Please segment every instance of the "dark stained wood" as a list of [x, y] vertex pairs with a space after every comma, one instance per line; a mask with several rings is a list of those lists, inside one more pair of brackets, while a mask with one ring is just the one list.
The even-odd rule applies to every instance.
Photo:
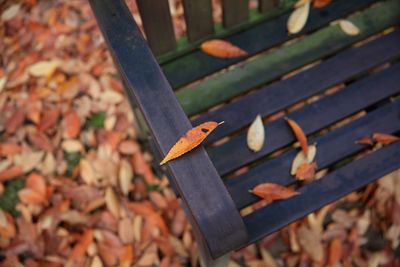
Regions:
[[[380, 132], [393, 134], [400, 130], [400, 122], [399, 118], [400, 110], [400, 101], [386, 105], [370, 113], [365, 116], [314, 140], [309, 140], [309, 143], [317, 143], [317, 152], [315, 160], [318, 165], [318, 169], [323, 169], [340, 160], [359, 152], [368, 147], [364, 145], [355, 144], [355, 141], [366, 135], [371, 135], [375, 132]], [[275, 158], [267, 161], [251, 169], [245, 174], [227, 180], [225, 183], [238, 208], [241, 209], [259, 200], [256, 196], [246, 193], [258, 184], [266, 182], [278, 183], [285, 186], [295, 181], [294, 177], [289, 172], [294, 158], [299, 150], [291, 150]]]
[[192, 121], [194, 126], [206, 121], [225, 121], [224, 125], [218, 128], [206, 139], [206, 143], [211, 143], [251, 123], [258, 114], [265, 117], [273, 114], [296, 103], [339, 83], [344, 82], [366, 71], [371, 68], [397, 57], [400, 55], [400, 29], [396, 31], [372, 41], [360, 47], [346, 50], [323, 62], [290, 78], [265, 87], [252, 94], [245, 96], [238, 100], [217, 110], [209, 112]]
[[[243, 58], [237, 59], [220, 59], [209, 56], [198, 50], [169, 63], [163, 64], [162, 68], [173, 88], [177, 88], [194, 80], [214, 72], [225, 67], [243, 60]], [[289, 14], [285, 14], [271, 21], [266, 21], [244, 31], [238, 33], [226, 38], [228, 41], [240, 47], [245, 50], [251, 55], [272, 47], [288, 40], [294, 36], [287, 35], [286, 24]], [[344, 0], [339, 1], [335, 1], [326, 7], [321, 9], [311, 9], [308, 23], [302, 31], [302, 33], [307, 33], [328, 24], [330, 22], [367, 6], [377, 0], [354, 0], [350, 1]]]
[[248, 0], [222, 0], [223, 23], [223, 24], [225, 28], [230, 28], [239, 24], [247, 21], [249, 16], [249, 5]]
[[[302, 128], [307, 135], [312, 133], [373, 104], [381, 100], [400, 92], [400, 63], [381, 72], [360, 80], [352, 84], [335, 94], [323, 98], [292, 113], [288, 114], [288, 117], [294, 119]], [[268, 137], [265, 145], [262, 150], [256, 153], [251, 152], [246, 146], [246, 132], [217, 147], [208, 149], [210, 157], [221, 176], [262, 157], [293, 142], [295, 137], [284, 119], [280, 119], [264, 126]]]
[[[137, 4], [142, 21], [148, 43], [152, 50], [155, 55], [160, 55], [167, 52], [175, 49], [176, 43], [174, 31], [170, 12], [169, 7], [168, 0], [137, 0]], [[124, 27], [129, 27], [131, 26], [126, 24]]]
[[349, 164], [338, 170], [310, 184], [303, 187], [299, 190], [301, 194], [287, 200], [275, 202], [260, 209], [245, 217], [244, 218], [250, 237], [250, 244], [294, 221], [299, 219], [333, 201], [340, 198], [353, 191], [358, 189], [399, 168], [400, 164], [400, 141], [391, 145], [384, 147], [373, 153]]
[[212, 9], [211, 0], [183, 0], [184, 13], [187, 29], [187, 33], [189, 42], [194, 42], [202, 39], [214, 33], [214, 25], [212, 15]]
[[269, 11], [275, 7], [277, 7], [279, 3], [279, 0], [260, 0], [258, 1], [259, 5], [259, 11], [263, 13]]
[[[187, 132], [191, 128], [191, 124], [178, 103], [173, 92], [140, 32], [123, 0], [91, 0], [90, 3], [103, 34], [121, 74], [127, 86], [126, 91], [130, 101], [135, 102], [142, 111], [160, 151], [165, 155], [180, 136]], [[247, 234], [241, 217], [223, 183], [202, 146], [187, 155], [172, 161], [166, 165], [182, 198], [189, 208], [187, 215], [190, 219], [194, 228], [203, 235], [205, 243], [213, 257], [218, 257], [247, 241]]]

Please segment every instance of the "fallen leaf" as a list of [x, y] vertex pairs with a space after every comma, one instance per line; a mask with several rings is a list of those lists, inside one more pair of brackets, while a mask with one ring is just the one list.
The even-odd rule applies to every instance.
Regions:
[[294, 191], [294, 190], [277, 184], [271, 183], [263, 183], [258, 185], [251, 190], [251, 194], [252, 193], [264, 199], [269, 203], [270, 203], [276, 200], [281, 200], [289, 198], [296, 195], [301, 194], [298, 192]]
[[120, 210], [120, 205], [116, 195], [114, 191], [111, 187], [109, 187], [106, 189], [105, 196], [106, 205], [109, 211], [113, 214], [115, 218], [119, 218]]
[[41, 195], [33, 190], [29, 188], [24, 188], [18, 192], [18, 196], [21, 202], [25, 204], [28, 204], [39, 205], [46, 202], [46, 199]]
[[343, 32], [347, 34], [352, 36], [357, 35], [361, 32], [360, 31], [358, 27], [350, 21], [346, 20], [340, 20], [339, 23], [339, 25]]
[[48, 151], [52, 151], [53, 147], [53, 146], [50, 140], [46, 134], [42, 132], [33, 132], [28, 135], [29, 139], [29, 140], [33, 146], [39, 149]]
[[11, 115], [11, 117], [6, 121], [5, 125], [5, 129], [7, 133], [12, 134], [16, 132], [22, 125], [25, 119], [25, 115], [26, 113], [25, 109], [21, 108]]
[[19, 4], [15, 4], [10, 6], [5, 10], [4, 10], [1, 16], [1, 20], [4, 22], [10, 20], [16, 16], [20, 10], [21, 5]]
[[299, 32], [302, 30], [306, 23], [308, 18], [310, 6], [310, 5], [309, 1], [294, 10], [290, 16], [287, 23], [287, 28], [289, 33], [294, 34]]
[[296, 137], [299, 142], [303, 152], [307, 158], [308, 154], [308, 143], [307, 138], [300, 126], [293, 120], [288, 118], [286, 118], [286, 120], [289, 125], [292, 129]]
[[331, 3], [331, 0], [313, 0], [313, 7], [316, 8], [321, 8], [326, 6]]
[[35, 77], [48, 77], [52, 75], [60, 64], [61, 63], [57, 60], [52, 60], [50, 61], [40, 61], [32, 65], [27, 68], [28, 73]]
[[7, 77], [1, 77], [0, 80], [0, 93], [1, 93], [3, 89], [4, 89], [7, 82]]
[[322, 244], [320, 235], [312, 229], [304, 225], [303, 225], [298, 229], [297, 233], [298, 233], [299, 242], [304, 251], [308, 254], [313, 261], [318, 262], [322, 262], [324, 258], [324, 248]]
[[22, 174], [23, 174], [23, 170], [21, 166], [12, 166], [0, 172], [0, 182], [5, 182], [10, 180]]
[[13, 143], [2, 143], [4, 144], [0, 144], [0, 156], [9, 156], [14, 155], [20, 153], [22, 149], [20, 145]]
[[365, 136], [361, 138], [355, 142], [356, 144], [369, 145], [373, 145], [373, 142], [369, 136]]
[[127, 245], [123, 247], [122, 250], [120, 258], [120, 267], [128, 267], [132, 266], [132, 263], [134, 259], [134, 251], [132, 245]]
[[329, 249], [329, 253], [328, 264], [331, 266], [333, 266], [339, 263], [342, 257], [342, 242], [340, 239], [336, 238], [330, 242]]
[[81, 142], [77, 140], [73, 139], [66, 139], [68, 140], [64, 140], [61, 145], [63, 149], [64, 150], [69, 153], [79, 152], [83, 150], [83, 146]]
[[93, 230], [89, 229], [84, 232], [79, 241], [74, 247], [71, 252], [68, 259], [70, 260], [68, 261], [75, 261], [79, 259], [84, 256], [85, 253], [89, 246], [93, 241]]
[[299, 151], [298, 153], [294, 159], [292, 164], [291, 171], [290, 170], [291, 175], [295, 175], [299, 166], [305, 163], [309, 163], [313, 162], [316, 155], [317, 150], [316, 145], [310, 145], [308, 150], [308, 154], [307, 157], [304, 155], [303, 151]]
[[80, 123], [80, 119], [78, 115], [75, 111], [71, 111], [66, 114], [64, 119], [65, 135], [68, 138], [74, 138], [78, 136], [80, 132], [80, 127], [81, 127]]
[[215, 57], [222, 58], [233, 58], [240, 57], [248, 55], [248, 53], [240, 48], [227, 41], [218, 39], [213, 39], [203, 42], [201, 45], [201, 50], [205, 53]]
[[52, 108], [44, 110], [42, 115], [38, 126], [38, 130], [43, 132], [52, 127], [57, 123], [59, 116], [59, 109], [57, 108]]
[[120, 164], [119, 173], [119, 182], [122, 193], [126, 196], [127, 196], [130, 190], [131, 183], [132, 177], [133, 179], [133, 174], [131, 166], [129, 162], [125, 160], [121, 160]]
[[188, 131], [185, 135], [180, 138], [177, 142], [169, 151], [165, 157], [159, 164], [162, 165], [169, 161], [174, 159], [190, 151], [201, 144], [201, 142], [218, 126], [224, 122], [219, 123], [211, 121], [210, 122], [206, 122], [199, 125], [195, 127]]
[[388, 145], [392, 143], [396, 142], [400, 140], [400, 137], [395, 136], [393, 135], [382, 133], [374, 133], [372, 138], [377, 142], [384, 145]]
[[299, 180], [310, 180], [314, 178], [315, 177], [315, 173], [317, 168], [317, 164], [314, 162], [312, 163], [304, 163], [300, 165], [296, 172], [296, 178]]
[[95, 174], [95, 173], [92, 166], [89, 161], [85, 159], [81, 159], [79, 164], [80, 168], [80, 175], [83, 180], [86, 184], [90, 185], [94, 183], [96, 181]]
[[118, 234], [120, 239], [123, 244], [128, 244], [134, 242], [134, 232], [132, 220], [130, 218], [126, 217], [126, 218], [121, 219], [118, 224]]
[[257, 114], [257, 116], [253, 122], [250, 126], [247, 133], [247, 142], [248, 146], [252, 151], [257, 152], [261, 150], [263, 146], [265, 137], [265, 132], [264, 127], [261, 116]]
[[26, 186], [46, 198], [47, 191], [46, 184], [44, 177], [38, 174], [38, 173], [33, 172], [27, 177], [26, 182]]
[[119, 152], [122, 154], [127, 155], [131, 155], [137, 152], [140, 152], [140, 148], [138, 144], [135, 141], [127, 140], [126, 141], [122, 141], [119, 145]]

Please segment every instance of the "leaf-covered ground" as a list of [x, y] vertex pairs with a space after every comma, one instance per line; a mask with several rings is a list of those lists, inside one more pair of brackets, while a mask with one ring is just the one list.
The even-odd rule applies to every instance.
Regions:
[[[62, 1], [25, 0], [0, 2], [0, 53], [0, 266], [179, 266], [197, 266], [198, 253], [190, 227], [165, 177], [155, 173], [151, 166], [152, 156], [139, 142], [134, 127], [135, 119], [124, 96], [122, 86], [87, 2], [82, 0]], [[400, 266], [400, 173], [397, 172], [314, 213], [253, 245], [232, 254], [230, 266]], [[179, 36], [184, 30], [181, 5], [178, 1], [173, 10], [175, 28]], [[133, 2], [129, 1], [131, 9], [135, 11]]]

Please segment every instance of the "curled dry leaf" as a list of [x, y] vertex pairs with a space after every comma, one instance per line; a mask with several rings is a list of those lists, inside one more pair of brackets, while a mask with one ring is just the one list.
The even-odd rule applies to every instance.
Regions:
[[304, 163], [300, 165], [296, 172], [296, 178], [299, 180], [311, 180], [315, 177], [315, 173], [317, 168], [317, 164], [314, 162], [312, 163]]
[[289, 125], [292, 129], [296, 137], [299, 142], [302, 149], [302, 150], [307, 158], [308, 155], [308, 143], [307, 138], [300, 126], [293, 120], [288, 118], [286, 118], [286, 120]]
[[300, 194], [301, 193], [295, 191], [292, 189], [273, 183], [263, 183], [258, 185], [251, 190], [251, 194], [252, 193], [264, 199], [269, 203], [270, 203], [276, 200], [281, 200], [289, 198], [296, 195]]
[[316, 8], [321, 8], [326, 6], [331, 3], [331, 0], [313, 0], [313, 7]]
[[299, 32], [302, 30], [306, 23], [308, 18], [310, 6], [310, 5], [309, 1], [294, 10], [293, 12], [290, 16], [287, 23], [287, 28], [289, 33], [294, 34]]
[[40, 61], [32, 65], [27, 68], [28, 73], [35, 77], [48, 77], [52, 75], [60, 64], [61, 63], [57, 60], [52, 60], [50, 61]]
[[252, 151], [257, 152], [261, 150], [263, 146], [265, 138], [265, 134], [264, 127], [261, 116], [257, 114], [257, 116], [253, 122], [250, 126], [247, 133], [247, 142], [248, 146]]
[[400, 137], [395, 136], [393, 135], [382, 133], [374, 133], [372, 138], [377, 142], [384, 145], [388, 145], [392, 143], [396, 142], [400, 140]]
[[209, 40], [202, 43], [201, 46], [201, 50], [205, 53], [215, 57], [222, 58], [233, 58], [240, 57], [248, 55], [248, 53], [240, 48], [227, 41], [218, 39], [212, 39], [214, 40]]
[[177, 142], [169, 151], [165, 157], [159, 164], [162, 165], [169, 161], [174, 159], [190, 151], [201, 144], [201, 142], [218, 126], [224, 122], [217, 123], [217, 122], [210, 121], [201, 124], [195, 127], [188, 131], [185, 135], [180, 138]]
[[354, 36], [359, 34], [360, 32], [359, 28], [354, 24], [350, 21], [346, 20], [340, 20], [339, 23], [339, 25], [343, 32], [349, 35]]
[[356, 144], [369, 145], [373, 145], [373, 143], [372, 139], [368, 136], [365, 136], [361, 138], [355, 142]]

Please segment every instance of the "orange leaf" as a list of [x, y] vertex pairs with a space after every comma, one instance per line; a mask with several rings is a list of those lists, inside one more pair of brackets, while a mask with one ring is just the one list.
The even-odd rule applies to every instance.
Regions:
[[43, 132], [55, 125], [58, 120], [59, 116], [59, 109], [55, 108], [51, 109], [45, 109], [41, 117], [38, 127], [39, 131], [41, 131]]
[[286, 120], [289, 125], [292, 129], [296, 137], [299, 142], [302, 149], [306, 157], [308, 154], [308, 143], [307, 138], [303, 131], [300, 127], [294, 120], [287, 118], [286, 119]]
[[331, 0], [314, 0], [313, 3], [313, 7], [316, 8], [320, 8], [324, 7], [329, 4], [330, 4]]
[[6, 122], [5, 124], [6, 132], [10, 134], [15, 133], [18, 129], [23, 123], [25, 119], [25, 109], [20, 108], [20, 109], [15, 112]]
[[24, 203], [27, 204], [31, 204], [38, 205], [46, 202], [46, 201], [45, 197], [30, 188], [24, 188], [18, 192], [19, 199]]
[[23, 174], [23, 170], [21, 166], [12, 166], [0, 172], [0, 182], [4, 182], [12, 179], [15, 177], [20, 175]]
[[211, 121], [200, 124], [188, 131], [185, 135], [180, 138], [177, 142], [170, 150], [165, 157], [159, 164], [162, 165], [169, 161], [174, 159], [188, 152], [201, 144], [201, 142], [218, 126], [224, 122], [219, 123]]
[[0, 156], [9, 156], [17, 154], [21, 152], [22, 148], [18, 144], [12, 143], [3, 143], [5, 144], [0, 144]]
[[310, 180], [314, 178], [317, 165], [314, 161], [313, 163], [304, 163], [300, 165], [296, 172], [296, 178], [299, 180]]
[[271, 183], [262, 183], [253, 188], [252, 193], [264, 199], [269, 203], [270, 203], [275, 200], [281, 200], [289, 198], [296, 195], [301, 194], [298, 192], [294, 191], [294, 190], [277, 184]]
[[47, 192], [46, 183], [44, 177], [34, 172], [27, 177], [26, 182], [26, 186], [39, 194], [45, 197], [46, 197]]
[[340, 240], [336, 238], [332, 240], [329, 246], [329, 255], [328, 264], [331, 266], [338, 264], [342, 257], [342, 244]]
[[67, 113], [64, 120], [65, 126], [65, 133], [68, 138], [74, 138], [78, 136], [80, 132], [80, 127], [81, 127], [80, 123], [80, 119], [78, 115], [75, 111], [71, 111]]
[[201, 48], [203, 52], [212, 56], [220, 58], [233, 58], [240, 57], [248, 55], [248, 53], [240, 48], [226, 41], [218, 39], [213, 39], [204, 42], [201, 44]]
[[69, 260], [72, 261], [78, 260], [79, 258], [83, 257], [87, 249], [92, 242], [93, 240], [93, 231], [90, 229], [89, 229], [85, 231], [85, 232], [82, 236], [79, 241], [74, 247], [69, 257]]
[[356, 144], [369, 145], [373, 145], [373, 142], [369, 136], [365, 136], [361, 138], [355, 142]]
[[53, 147], [53, 146], [50, 140], [47, 135], [41, 132], [37, 132], [29, 134], [29, 140], [33, 146], [41, 150], [50, 151], [52, 151]]
[[127, 267], [131, 266], [134, 258], [134, 255], [132, 245], [127, 245], [123, 247], [122, 250], [120, 258], [120, 266], [123, 267]]
[[373, 136], [373, 140], [384, 145], [388, 145], [392, 143], [396, 142], [400, 140], [400, 137], [383, 133], [374, 133]]

